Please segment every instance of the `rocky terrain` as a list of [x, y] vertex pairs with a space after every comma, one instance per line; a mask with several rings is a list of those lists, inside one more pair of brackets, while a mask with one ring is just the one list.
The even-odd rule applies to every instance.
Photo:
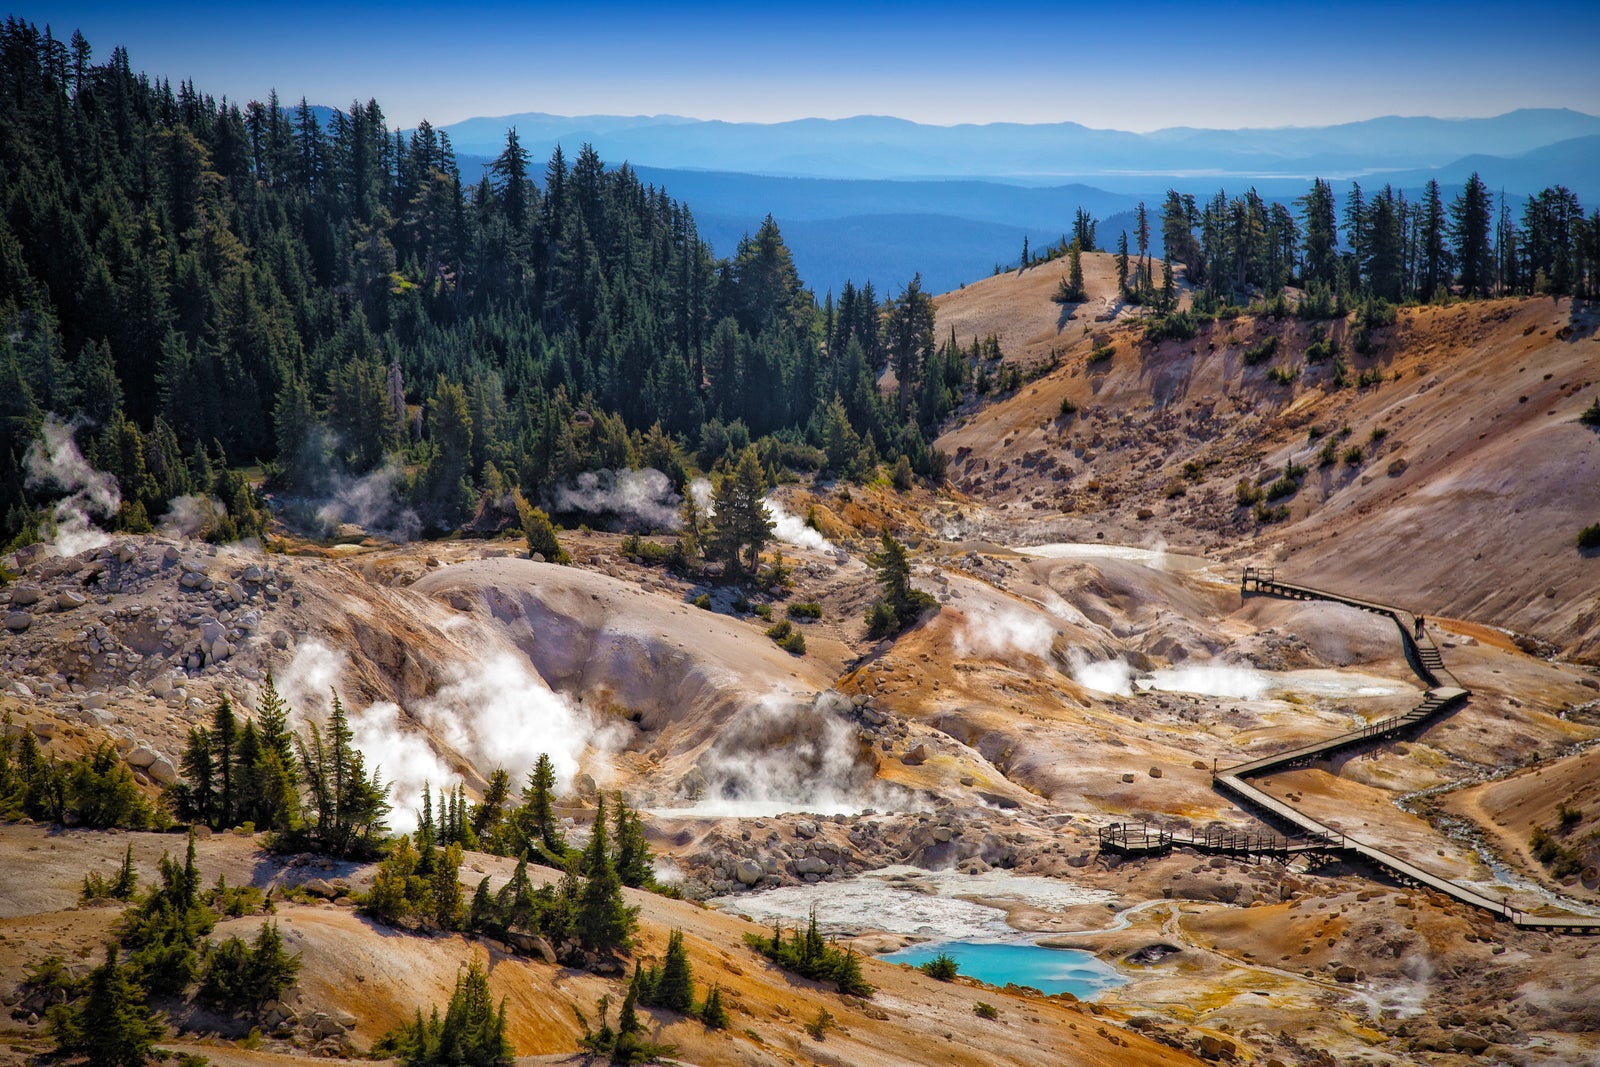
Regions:
[[[1397, 713], [1419, 699], [1390, 622], [1340, 605], [1240, 597], [1240, 566], [1267, 562], [1295, 579], [1424, 611], [1469, 704], [1411, 736], [1257, 782], [1317, 818], [1526, 909], [1600, 909], [1598, 562], [1571, 547], [1577, 528], [1600, 517], [1600, 439], [1576, 418], [1594, 397], [1595, 316], [1566, 302], [1510, 301], [1408, 311], [1378, 334], [1379, 385], [1335, 389], [1297, 357], [1309, 325], [1242, 318], [1181, 344], [1144, 345], [1105, 289], [1106, 263], [1088, 258], [1095, 298], [1069, 315], [1048, 300], [1060, 263], [985, 281], [940, 299], [941, 329], [1002, 334], [1003, 349], [1035, 374], [1017, 392], [970, 407], [940, 443], [953, 457], [948, 491], [805, 484], [779, 490], [790, 512], [810, 515], [829, 548], [786, 546], [797, 599], [821, 605], [802, 657], [780, 650], [731, 595], [625, 558], [617, 534], [564, 532], [573, 567], [531, 561], [516, 540], [212, 547], [158, 536], [123, 538], [72, 556], [24, 549], [1, 596], [0, 707], [59, 759], [111, 739], [150, 791], [174, 781], [186, 733], [226, 694], [249, 710], [269, 670], [303, 722], [320, 719], [336, 686], [364, 748], [394, 786], [396, 828], [408, 828], [422, 784], [461, 780], [475, 796], [500, 765], [519, 782], [540, 751], [555, 758], [571, 830], [581, 836], [602, 788], [643, 809], [660, 870], [687, 899], [638, 894], [647, 953], [684, 927], [698, 978], [729, 993], [735, 1022], [724, 1035], [674, 1021], [661, 1030], [687, 1063], [985, 1063], [1584, 1063], [1600, 1057], [1593, 939], [1528, 932], [1354, 864], [1265, 863], [1186, 852], [1126, 861], [1098, 850], [1096, 830], [1113, 822], [1265, 829], [1211, 787], [1211, 770]], [[617, 981], [545, 963], [536, 945], [393, 935], [358, 918], [349, 905], [374, 868], [266, 852], [262, 839], [226, 833], [199, 842], [202, 874], [273, 890], [279, 922], [306, 969], [255, 1048], [236, 1020], [193, 1016], [180, 1047], [220, 1063], [277, 1063], [290, 1054], [350, 1055], [448, 993], [463, 959], [485, 958], [520, 1056], [570, 1059], [586, 1013]], [[765, 891], [821, 891], [818, 920], [872, 952], [928, 936], [824, 895], [876, 872], [910, 899], [933, 891], [902, 870], [951, 873], [1012, 930], [1094, 952], [1126, 981], [1089, 1002], [935, 980], [871, 960], [872, 1001], [844, 999], [772, 968], [740, 941]], [[145, 878], [181, 837], [0, 826], [0, 1032], [12, 1063], [49, 1044], [19, 984], [25, 966], [63, 950], [86, 970], [118, 910], [76, 903], [85, 872], [113, 869], [130, 838]], [[864, 558], [885, 526], [914, 547], [915, 583], [939, 599], [939, 613], [891, 643], [869, 640], [862, 615], [875, 590]], [[1235, 506], [1235, 485], [1275, 482], [1291, 460], [1308, 468], [1279, 522]], [[1558, 879], [1528, 846], [1533, 828], [1557, 826], [1585, 861]], [[1240, 349], [1270, 334], [1300, 375], [1286, 386], [1241, 363]], [[1006, 886], [1028, 875], [1083, 889], [1083, 899], [1034, 898]], [[470, 881], [509, 876], [507, 861], [472, 853]], [[1324, 438], [1359, 446], [1359, 459], [1317, 466]], [[819, 1043], [802, 1026], [826, 1005], [841, 1025]], [[226, 921], [218, 934], [254, 932], [254, 917]], [[973, 1014], [979, 998], [999, 1007], [998, 1022]]]

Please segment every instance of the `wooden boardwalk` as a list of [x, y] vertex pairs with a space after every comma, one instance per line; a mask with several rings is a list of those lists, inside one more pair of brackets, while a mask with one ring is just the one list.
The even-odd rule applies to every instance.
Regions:
[[1466, 704], [1471, 695], [1445, 667], [1438, 649], [1410, 613], [1394, 607], [1278, 580], [1272, 570], [1246, 568], [1241, 582], [1242, 594], [1336, 602], [1389, 617], [1397, 624], [1408, 663], [1428, 687], [1422, 702], [1407, 712], [1323, 740], [1213, 772], [1213, 787], [1274, 823], [1292, 828], [1294, 836], [1278, 837], [1218, 829], [1200, 834], [1138, 824], [1117, 824], [1100, 830], [1101, 849], [1131, 855], [1160, 853], [1178, 845], [1206, 852], [1276, 859], [1285, 862], [1294, 855], [1319, 854], [1361, 858], [1389, 872], [1403, 883], [1424, 887], [1490, 913], [1521, 928], [1554, 932], [1600, 933], [1600, 917], [1532, 915], [1511, 907], [1507, 902], [1433, 874], [1388, 851], [1351, 837], [1250, 784], [1246, 779], [1327, 759], [1351, 747], [1387, 738], [1423, 725]]

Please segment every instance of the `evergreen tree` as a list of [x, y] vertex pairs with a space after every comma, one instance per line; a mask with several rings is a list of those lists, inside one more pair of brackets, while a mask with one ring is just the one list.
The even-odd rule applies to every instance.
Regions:
[[618, 875], [623, 885], [632, 888], [649, 887], [653, 882], [652, 858], [641, 821], [636, 813], [630, 811], [619, 793], [616, 800], [614, 836], [616, 840], [616, 867]]
[[1431, 178], [1426, 186], [1422, 205], [1421, 260], [1416, 294], [1420, 300], [1431, 301], [1447, 278], [1445, 213], [1438, 182]]
[[607, 953], [628, 947], [634, 923], [634, 911], [625, 905], [622, 894], [622, 885], [615, 868], [607, 838], [604, 799], [602, 795], [597, 802], [597, 811], [589, 841], [582, 855], [581, 870], [585, 880], [581, 889], [576, 918], [577, 933], [583, 947], [590, 952]]
[[674, 929], [670, 934], [662, 965], [660, 976], [655, 986], [650, 1003], [686, 1015], [693, 1011], [693, 991], [692, 968], [684, 946], [682, 929]]
[[700, 1020], [707, 1029], [726, 1029], [730, 1022], [729, 1016], [723, 1001], [719, 985], [713, 985], [708, 993], [700, 1012]]
[[556, 779], [553, 764], [548, 755], [542, 752], [538, 757], [523, 790], [523, 803], [515, 818], [520, 850], [542, 851], [545, 855], [559, 862], [567, 855], [567, 846], [554, 811]]
[[1489, 193], [1477, 172], [1473, 172], [1462, 192], [1451, 206], [1452, 234], [1455, 240], [1460, 283], [1467, 295], [1488, 296], [1493, 274], [1489, 235], [1492, 205]]
[[146, 1010], [142, 995], [125, 968], [118, 964], [118, 946], [113, 943], [106, 945], [105, 961], [89, 976], [87, 996], [81, 1008], [58, 1008], [52, 1019], [60, 1051], [70, 1055], [82, 1055], [91, 1067], [143, 1067], [152, 1054], [154, 1042], [162, 1036], [165, 1027]]
[[715, 489], [713, 502], [711, 555], [723, 562], [723, 572], [726, 579], [737, 580], [756, 572], [761, 552], [772, 536], [773, 524], [765, 506], [766, 477], [755, 449], [748, 446], [739, 454], [736, 464], [720, 478]]
[[869, 608], [867, 619], [870, 637], [892, 636], [917, 622], [925, 612], [938, 609], [938, 601], [932, 596], [911, 586], [909, 561], [905, 548], [885, 528], [880, 532], [880, 548], [868, 556], [868, 563], [878, 579], [883, 594]]

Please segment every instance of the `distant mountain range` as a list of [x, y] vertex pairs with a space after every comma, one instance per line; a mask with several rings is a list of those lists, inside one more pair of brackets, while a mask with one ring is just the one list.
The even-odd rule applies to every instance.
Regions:
[[516, 126], [522, 144], [538, 156], [561, 144], [593, 143], [604, 158], [654, 167], [833, 178], [907, 178], [1004, 177], [1060, 180], [1108, 175], [1166, 175], [1264, 177], [1343, 177], [1375, 171], [1438, 167], [1468, 155], [1517, 156], [1560, 141], [1600, 134], [1600, 118], [1566, 109], [1526, 109], [1491, 118], [1454, 119], [1385, 117], [1326, 127], [1225, 130], [1170, 128], [1147, 134], [1094, 129], [1075, 123], [932, 126], [895, 118], [865, 116], [843, 119], [807, 119], [769, 124], [695, 120], [671, 116], [557, 116], [535, 113], [471, 119], [445, 127], [459, 152], [494, 156], [504, 146], [506, 128]]
[[560, 143], [570, 159], [587, 142], [612, 166], [628, 161], [640, 175], [691, 206], [705, 238], [724, 256], [770, 212], [779, 222], [805, 281], [819, 292], [838, 291], [847, 278], [893, 292], [919, 271], [926, 287], [939, 292], [990, 274], [996, 265], [1015, 264], [1025, 236], [1035, 249], [1067, 232], [1079, 206], [1101, 219], [1100, 243], [1111, 248], [1140, 199], [1155, 212], [1169, 187], [1201, 197], [1252, 186], [1270, 200], [1302, 196], [1314, 175], [1332, 180], [1341, 196], [1351, 179], [1370, 189], [1390, 182], [1412, 197], [1432, 177], [1452, 197], [1473, 171], [1514, 203], [1548, 185], [1565, 184], [1591, 209], [1600, 201], [1600, 118], [1567, 109], [1540, 109], [1472, 119], [1386, 117], [1326, 127], [1228, 130], [1173, 128], [1145, 134], [1093, 129], [1075, 123], [930, 126], [893, 118], [808, 119], [774, 124], [733, 123], [668, 116], [559, 116], [535, 113], [469, 119], [447, 127], [468, 181], [503, 148], [508, 127], [539, 163]]

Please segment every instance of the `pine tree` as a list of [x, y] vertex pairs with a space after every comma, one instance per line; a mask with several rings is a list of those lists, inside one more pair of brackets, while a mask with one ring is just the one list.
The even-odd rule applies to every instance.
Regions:
[[692, 968], [684, 947], [683, 934], [680, 929], [674, 929], [670, 934], [662, 965], [660, 977], [656, 985], [651, 1002], [664, 1008], [684, 1014], [691, 1014], [693, 1007], [693, 991]]
[[536, 851], [542, 848], [545, 853], [559, 862], [567, 853], [567, 847], [554, 811], [556, 779], [553, 764], [548, 755], [541, 752], [523, 790], [523, 803], [517, 815], [518, 833], [523, 848]]
[[707, 1029], [726, 1029], [730, 1022], [729, 1015], [724, 1005], [719, 985], [713, 985], [708, 993], [700, 1012], [700, 1020]]
[[238, 731], [237, 720], [229, 699], [225, 693], [213, 713], [210, 736], [214, 778], [217, 784], [217, 794], [213, 826], [220, 828], [234, 826], [236, 799], [234, 791], [234, 780], [236, 767]]
[[927, 611], [937, 609], [938, 603], [934, 597], [911, 586], [909, 561], [905, 548], [885, 528], [880, 533], [880, 548], [868, 556], [868, 563], [877, 577], [883, 592], [868, 611], [869, 634], [874, 637], [891, 636], [913, 624]]
[[1421, 300], [1432, 301], [1447, 276], [1445, 241], [1445, 213], [1437, 180], [1430, 179], [1425, 189], [1422, 211], [1421, 236], [1421, 261], [1416, 295]]
[[1125, 230], [1119, 233], [1116, 256], [1116, 263], [1118, 274], [1118, 285], [1119, 293], [1125, 300], [1130, 294], [1128, 283], [1129, 271], [1129, 255], [1127, 234]]
[[773, 535], [773, 523], [765, 507], [766, 477], [755, 448], [747, 446], [740, 454], [735, 466], [718, 480], [713, 499], [712, 553], [723, 562], [725, 578], [735, 580], [755, 572], [762, 550]]
[[614, 832], [616, 840], [616, 868], [623, 885], [632, 888], [646, 887], [653, 882], [652, 858], [641, 821], [636, 813], [630, 811], [619, 793], [617, 797]]
[[1487, 189], [1476, 171], [1471, 174], [1466, 185], [1451, 207], [1452, 233], [1456, 243], [1456, 256], [1461, 286], [1468, 295], [1487, 296], [1493, 274], [1489, 238], [1492, 204]]
[[585, 950], [597, 953], [608, 953], [628, 946], [634, 921], [633, 911], [623, 902], [622, 885], [614, 865], [607, 838], [604, 799], [603, 795], [597, 800], [597, 810], [589, 842], [583, 852], [581, 870], [585, 880], [580, 892], [576, 922], [579, 939]]
[[111, 943], [106, 946], [105, 962], [89, 976], [87, 996], [81, 1009], [58, 1009], [53, 1021], [60, 1050], [65, 1053], [83, 1055], [90, 1067], [143, 1067], [152, 1054], [154, 1042], [162, 1036], [165, 1028], [146, 1009], [138, 987], [130, 979], [126, 969], [118, 964], [118, 945]]

